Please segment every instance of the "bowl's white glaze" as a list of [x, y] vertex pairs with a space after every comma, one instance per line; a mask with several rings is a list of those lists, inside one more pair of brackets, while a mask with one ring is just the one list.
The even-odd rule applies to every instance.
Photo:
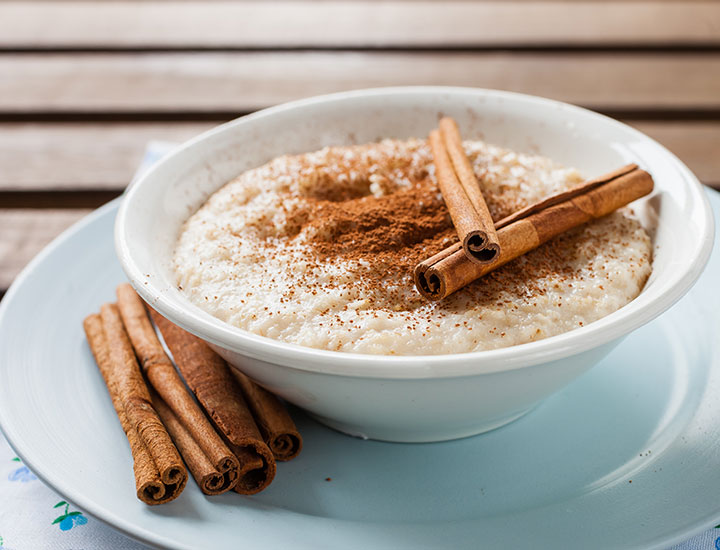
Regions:
[[[118, 214], [115, 231], [116, 251], [127, 276], [143, 298], [169, 319], [212, 344], [230, 363], [278, 394], [304, 408], [329, 425], [355, 435], [395, 441], [434, 441], [466, 436], [491, 429], [512, 420], [595, 364], [624, 336], [666, 310], [692, 286], [706, 264], [712, 246], [713, 224], [711, 209], [697, 179], [674, 155], [640, 132], [602, 115], [555, 101], [500, 91], [458, 88], [414, 87], [357, 91], [313, 98], [268, 109], [223, 125], [193, 139], [164, 158], [129, 189]], [[511, 149], [542, 154], [579, 169], [590, 178], [632, 161], [652, 173], [657, 187], [651, 196], [634, 205], [652, 236], [655, 249], [653, 272], [641, 295], [619, 311], [577, 330], [536, 342], [497, 350], [452, 355], [403, 357], [359, 355], [306, 348], [266, 338], [230, 326], [193, 306], [177, 289], [170, 259], [181, 223], [202, 204], [210, 194], [241, 171], [260, 165], [278, 155], [310, 151], [332, 144], [364, 143], [386, 137], [426, 136], [441, 114], [456, 117], [467, 139], [480, 138]]]

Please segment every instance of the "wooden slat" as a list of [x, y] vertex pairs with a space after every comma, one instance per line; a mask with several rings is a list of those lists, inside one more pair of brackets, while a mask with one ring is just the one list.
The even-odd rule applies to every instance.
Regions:
[[634, 122], [629, 123], [662, 144], [680, 158], [695, 174], [703, 183], [720, 190], [720, 136], [720, 122], [674, 122], [670, 123], [662, 122]]
[[0, 191], [121, 190], [128, 184], [141, 161], [147, 143], [152, 140], [182, 142], [215, 125], [215, 123], [105, 123], [101, 124], [0, 124]]
[[63, 230], [89, 212], [89, 210], [36, 210], [22, 209], [14, 210], [0, 209], [0, 266], [0, 291], [4, 291], [20, 271], [40, 250]]
[[[41, 124], [0, 124], [0, 192], [17, 191], [120, 191], [127, 185], [138, 166], [148, 140], [159, 140], [181, 142], [211, 127], [216, 123], [135, 123]], [[659, 141], [684, 160], [702, 181], [720, 188], [720, 122], [640, 122], [626, 121]]]
[[0, 46], [11, 48], [63, 47], [116, 48], [176, 47], [265, 48], [288, 47], [443, 47], [591, 45], [671, 46], [676, 45], [720, 45], [720, 5], [711, 2], [653, 1], [604, 2], [595, 0], [578, 2], [554, 1], [533, 2], [403, 1], [375, 2], [360, 1], [210, 2], [5, 2], [0, 5]]
[[292, 53], [196, 53], [19, 55], [0, 56], [0, 113], [95, 112], [177, 112], [181, 113], [244, 112], [301, 97], [343, 90], [380, 86], [429, 84], [471, 86], [505, 89], [555, 98], [601, 110], [720, 109], [720, 54], [633, 54], [619, 55], [595, 53], [579, 55], [552, 53], [519, 54], [503, 53]]

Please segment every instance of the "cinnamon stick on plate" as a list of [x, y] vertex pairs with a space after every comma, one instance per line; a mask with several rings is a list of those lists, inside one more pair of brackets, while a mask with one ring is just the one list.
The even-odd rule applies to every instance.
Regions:
[[[160, 416], [181, 452], [198, 484], [205, 494], [219, 494], [233, 488], [238, 480], [240, 467], [238, 461], [188, 391], [159, 340], [149, 318], [143, 302], [130, 285], [126, 283], [117, 287], [118, 307], [126, 329], [141, 365], [150, 383], [159, 395], [153, 401]], [[208, 469], [208, 464], [212, 464], [212, 470]]]
[[501, 253], [495, 263], [485, 266], [469, 261], [463, 252], [460, 243], [451, 246], [419, 264], [414, 271], [415, 284], [421, 294], [431, 300], [440, 300], [493, 270], [530, 251], [563, 232], [583, 224], [595, 218], [599, 218], [650, 193], [653, 188], [652, 176], [635, 165], [629, 165], [607, 175], [587, 182], [575, 188], [539, 202], [517, 212], [495, 224], [501, 247]]
[[152, 403], [180, 452], [195, 480], [203, 493], [210, 495], [221, 494], [230, 490], [237, 481], [237, 474], [233, 480], [227, 472], [221, 473], [216, 466], [209, 459], [203, 449], [198, 443], [192, 434], [156, 392], [151, 391]]
[[94, 314], [87, 317], [83, 324], [89, 345], [108, 389], [113, 405], [130, 445], [138, 499], [150, 505], [161, 504], [175, 499], [183, 490], [187, 481], [187, 473], [177, 451], [151, 405], [148, 393], [116, 310], [113, 305], [104, 305], [102, 315]]
[[464, 151], [460, 134], [456, 123], [453, 119], [446, 117], [440, 121], [438, 130], [431, 131], [429, 137], [439, 187], [457, 232], [463, 249], [469, 260], [482, 265], [494, 262], [500, 253], [500, 245], [492, 219], [469, 161]]
[[293, 421], [282, 402], [273, 394], [258, 385], [245, 375], [235, 369], [230, 370], [237, 381], [249, 406], [258, 427], [266, 443], [272, 452], [276, 460], [287, 461], [296, 457], [302, 449], [302, 438]]
[[119, 395], [109, 357], [109, 351], [102, 326], [102, 322], [99, 314], [92, 314], [84, 320], [83, 325], [88, 343], [108, 389], [115, 410], [130, 445], [138, 499], [148, 504], [158, 504], [171, 500], [178, 495], [177, 484], [173, 484], [169, 489], [161, 480], [156, 466], [147, 449], [140, 439], [136, 429], [128, 420], [125, 414], [124, 407]]
[[244, 494], [254, 494], [266, 488], [274, 478], [276, 471], [276, 463], [273, 455], [261, 435], [239, 387], [225, 361], [214, 352], [206, 343], [180, 328], [150, 308], [151, 317], [160, 331], [169, 349], [182, 376], [237, 458], [240, 464], [239, 479], [234, 488], [236, 492]]

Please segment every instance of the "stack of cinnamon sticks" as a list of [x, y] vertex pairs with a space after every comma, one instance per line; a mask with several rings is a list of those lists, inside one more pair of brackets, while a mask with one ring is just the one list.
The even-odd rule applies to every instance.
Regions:
[[[272, 482], [276, 472], [276, 460], [291, 460], [301, 451], [302, 439], [294, 423], [279, 399], [230, 367], [201, 340], [181, 329], [145, 305], [129, 284], [117, 288], [117, 304], [104, 304], [99, 314], [89, 315], [84, 322], [87, 339], [108, 389], [112, 402], [129, 443], [133, 458], [137, 497], [147, 504], [160, 504], [174, 499], [182, 492], [188, 477], [188, 469], [202, 491], [209, 495], [221, 494], [232, 489], [241, 494], [253, 494], [263, 490]], [[152, 321], [160, 332], [174, 360], [166, 354]]]
[[493, 223], [481, 191], [481, 186], [464, 151], [457, 124], [451, 118], [442, 118], [438, 129], [432, 131], [429, 138], [439, 187], [458, 235], [459, 241], [417, 265], [414, 274], [416, 289], [429, 300], [441, 300], [497, 268], [538, 247], [557, 235], [597, 218], [602, 217], [650, 193], [654, 185], [652, 177], [636, 165], [632, 164], [531, 205], [503, 219]]

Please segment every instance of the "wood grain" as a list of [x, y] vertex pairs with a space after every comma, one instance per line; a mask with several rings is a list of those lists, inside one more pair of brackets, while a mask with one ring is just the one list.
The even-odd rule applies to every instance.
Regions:
[[720, 126], [720, 122], [631, 122], [631, 124], [662, 144], [679, 157], [695, 174], [703, 183], [720, 190]]
[[316, 52], [235, 53], [78, 54], [41, 55], [37, 54], [5, 55], [0, 58], [0, 113], [167, 113], [240, 113], [307, 96], [352, 89], [394, 85], [432, 84], [497, 88], [545, 96], [602, 110], [720, 109], [720, 55], [696, 53], [677, 54], [533, 53], [320, 53]]
[[595, 0], [578, 2], [556, 1], [529, 2], [407, 1], [370, 2], [365, 1], [203, 2], [196, 1], [180, 2], [5, 2], [0, 5], [0, 47], [13, 48], [209, 48], [431, 47], [603, 46], [635, 46], [720, 45], [720, 5], [712, 2], [653, 1], [604, 2]]
[[114, 190], [119, 191], [126, 187], [139, 165], [148, 142], [154, 140], [182, 142], [208, 129], [216, 124], [212, 122], [198, 123], [169, 123], [165, 123], [41, 124], [0, 124], [0, 191]]
[[[214, 126], [215, 122], [183, 123], [152, 123], [23, 124], [0, 124], [0, 192], [38, 192], [42, 198], [50, 192], [69, 191], [83, 191], [88, 192], [107, 191], [120, 192], [131, 179], [143, 155], [147, 142], [155, 139], [178, 142], [188, 139]], [[654, 122], [627, 120], [624, 121], [646, 133], [663, 144], [680, 157], [703, 182], [720, 188], [720, 122]]]
[[4, 291], [24, 266], [47, 244], [61, 232], [90, 211], [85, 209], [59, 210], [43, 210], [21, 209], [14, 210], [0, 209], [0, 270], [0, 291]]

